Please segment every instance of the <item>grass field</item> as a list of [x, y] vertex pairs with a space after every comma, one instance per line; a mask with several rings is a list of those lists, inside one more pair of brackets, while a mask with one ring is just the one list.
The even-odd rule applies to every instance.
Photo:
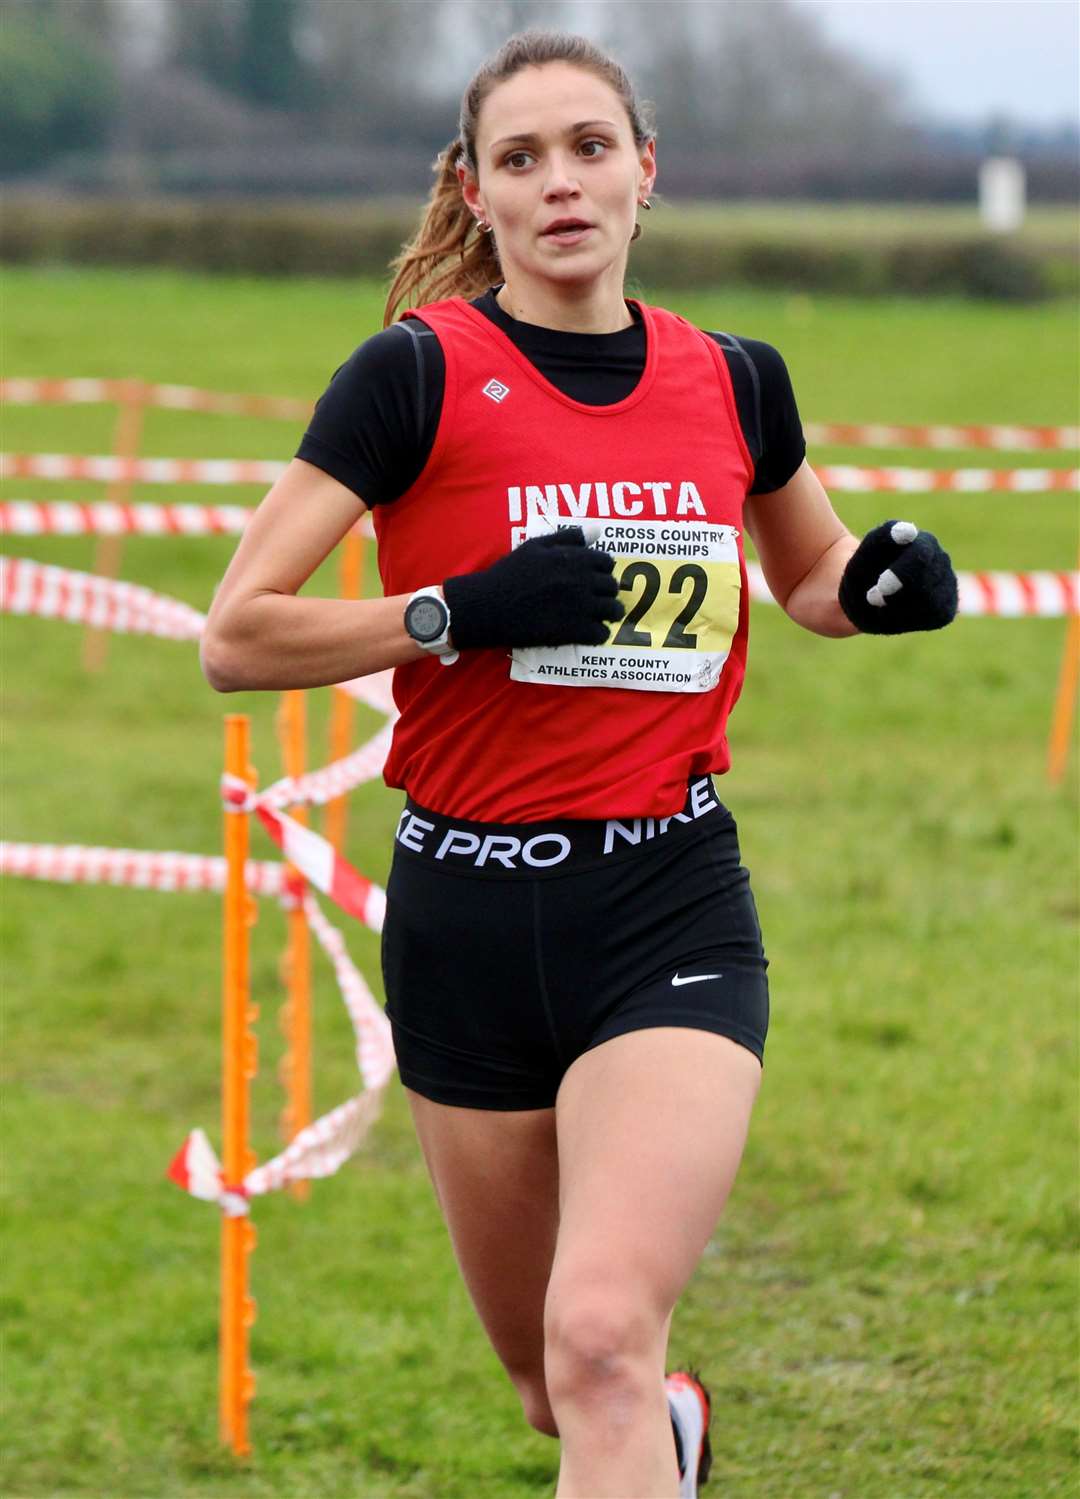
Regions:
[[[720, 791], [737, 814], [770, 952], [773, 1012], [764, 1088], [734, 1198], [674, 1318], [672, 1360], [701, 1363], [713, 1388], [717, 1499], [1038, 1499], [1076, 1494], [1077, 977], [1076, 784], [1047, 788], [1044, 750], [1063, 637], [1062, 621], [964, 619], [940, 635], [833, 643], [803, 633], [772, 608], [754, 607], [748, 687], [732, 721], [735, 764]], [[213, 897], [11, 882], [3, 885], [4, 1495], [222, 1499], [535, 1499], [554, 1490], [556, 1444], [527, 1428], [462, 1289], [397, 1082], [367, 1148], [303, 1206], [280, 1194], [256, 1205], [253, 1459], [235, 1464], [215, 1440], [217, 1213], [164, 1182], [166, 1163], [194, 1124], [219, 1141], [219, 914]], [[79, 630], [57, 622], [4, 619], [4, 838], [214, 852], [220, 844], [219, 775], [222, 712], [251, 712], [261, 779], [278, 775], [271, 696], [215, 697], [202, 681], [191, 645], [116, 636], [105, 674], [89, 680], [79, 668]], [[312, 398], [380, 317], [376, 288], [352, 283], [201, 279], [170, 274], [6, 271], [4, 375], [124, 376]], [[812, 299], [717, 291], [664, 302], [703, 324], [769, 339], [785, 352], [806, 420], [1067, 423], [1078, 416], [1076, 310]], [[960, 568], [1073, 567], [1077, 543], [1075, 495], [836, 498], [853, 530], [900, 512], [939, 532]], [[154, 455], [289, 457], [300, 432], [287, 424], [153, 411], [143, 448]], [[232, 547], [224, 540], [128, 542], [122, 574], [205, 609]], [[263, 1068], [254, 1093], [259, 1159], [276, 1147], [280, 913], [263, 902], [253, 956]], [[8, 409], [2, 446], [9, 451], [108, 452], [113, 416], [104, 407]], [[348, 1027], [326, 967], [316, 960], [316, 1106], [331, 1107], [357, 1086]], [[372, 785], [354, 796], [349, 855], [383, 880], [399, 796]], [[88, 568], [90, 540], [8, 540], [7, 551]], [[7, 497], [99, 498], [97, 486], [18, 481]], [[145, 486], [139, 499], [237, 499], [236, 491]], [[351, 929], [349, 948], [377, 988], [377, 937]], [[325, 694], [312, 694], [313, 761], [325, 760]], [[960, 455], [898, 455], [889, 461], [971, 462]]]
[[[738, 232], [773, 233], [806, 236], [816, 239], [856, 239], [872, 241], [904, 234], [941, 238], [976, 236], [984, 232], [976, 204], [950, 204], [836, 203], [748, 200], [740, 202], [672, 202], [669, 209], [691, 228], [721, 224]], [[1017, 242], [1028, 248], [1051, 247], [1076, 255], [1076, 212], [1071, 205], [1037, 205], [1028, 208]]]

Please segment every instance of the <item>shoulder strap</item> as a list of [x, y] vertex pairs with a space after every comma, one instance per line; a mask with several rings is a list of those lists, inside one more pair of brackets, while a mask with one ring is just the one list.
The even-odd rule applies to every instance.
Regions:
[[426, 383], [424, 361], [421, 340], [426, 337], [432, 338], [436, 336], [433, 330], [420, 323], [418, 319], [411, 317], [392, 325], [403, 330], [409, 335], [412, 342], [416, 365], [417, 383], [417, 441], [418, 447], [422, 445], [425, 427], [426, 407]]
[[748, 372], [753, 393], [754, 441], [748, 444], [752, 452], [763, 453], [763, 439], [760, 380], [756, 365], [744, 346], [733, 334], [710, 331], [708, 335], [723, 348], [731, 351], [741, 357]]

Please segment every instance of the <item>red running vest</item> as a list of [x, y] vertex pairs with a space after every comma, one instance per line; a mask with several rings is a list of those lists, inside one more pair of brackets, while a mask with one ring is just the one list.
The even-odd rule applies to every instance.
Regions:
[[509, 650], [465, 650], [450, 667], [433, 658], [401, 666], [394, 673], [394, 696], [400, 711], [384, 773], [387, 785], [404, 788], [419, 805], [448, 816], [507, 823], [563, 818], [669, 816], [684, 808], [688, 779], [730, 767], [725, 725], [744, 678], [748, 613], [741, 512], [754, 469], [738, 421], [730, 374], [717, 344], [680, 316], [638, 302], [648, 345], [644, 372], [629, 397], [601, 408], [577, 402], [556, 389], [494, 324], [461, 298], [418, 307], [413, 313], [437, 334], [445, 359], [445, 390], [438, 431], [426, 468], [405, 494], [372, 512], [384, 593], [393, 596], [487, 567], [522, 539], [527, 517], [546, 504], [563, 518], [665, 523], [655, 534], [682, 536], [678, 529], [706, 521], [737, 528], [737, 568], [729, 566], [733, 637], [718, 682], [710, 691], [631, 690], [615, 686], [569, 686], [511, 680]]

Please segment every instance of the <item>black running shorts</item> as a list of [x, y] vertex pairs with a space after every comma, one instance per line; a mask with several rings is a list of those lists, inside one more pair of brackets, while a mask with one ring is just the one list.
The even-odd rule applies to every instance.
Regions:
[[396, 835], [382, 947], [385, 990], [401, 1078], [406, 1086], [435, 1101], [464, 1107], [517, 1110], [551, 1107], [566, 1069], [582, 1053], [621, 1033], [658, 1026], [689, 1027], [727, 1036], [762, 1058], [768, 1022], [767, 964], [747, 871], [740, 864], [736, 825], [707, 778], [690, 784], [685, 810], [673, 817], [499, 825], [444, 817], [407, 802]]

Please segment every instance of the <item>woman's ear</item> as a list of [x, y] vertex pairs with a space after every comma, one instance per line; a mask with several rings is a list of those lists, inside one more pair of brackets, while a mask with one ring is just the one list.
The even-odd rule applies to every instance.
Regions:
[[639, 158], [642, 175], [639, 190], [641, 196], [648, 197], [654, 187], [657, 174], [657, 167], [655, 155], [655, 141], [650, 140], [646, 145]]
[[474, 176], [463, 166], [459, 166], [457, 170], [458, 180], [461, 185], [463, 199], [466, 205], [473, 214], [481, 219], [486, 217], [481, 200], [480, 190]]

